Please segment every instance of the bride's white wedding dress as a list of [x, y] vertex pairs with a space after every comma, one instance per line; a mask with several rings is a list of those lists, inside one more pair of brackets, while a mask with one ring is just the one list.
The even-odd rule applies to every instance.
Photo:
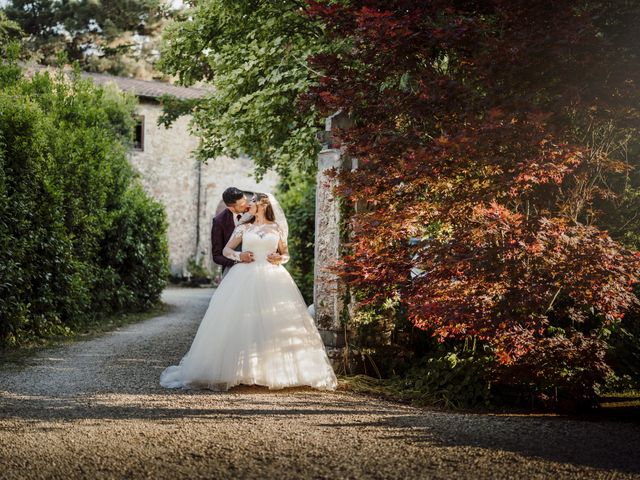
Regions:
[[282, 246], [282, 232], [276, 224], [251, 225], [246, 224], [238, 226], [224, 252], [225, 256], [237, 258], [238, 252], [233, 252], [231, 245], [242, 240], [242, 250], [254, 252], [255, 261], [251, 263], [239, 263], [232, 267], [214, 293], [189, 351], [177, 366], [170, 366], [161, 374], [160, 385], [169, 388], [205, 388], [215, 390], [226, 390], [238, 384], [261, 385], [274, 389], [297, 386], [309, 386], [319, 389], [332, 390], [336, 388], [337, 380], [329, 361], [322, 341], [296, 284], [283, 266], [270, 264], [266, 257]]

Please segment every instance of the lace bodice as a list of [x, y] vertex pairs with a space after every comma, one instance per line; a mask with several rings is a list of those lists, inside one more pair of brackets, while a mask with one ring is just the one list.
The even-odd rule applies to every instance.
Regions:
[[240, 252], [233, 250], [242, 242], [242, 252], [248, 251], [253, 252], [255, 261], [260, 262], [266, 261], [269, 254], [277, 252], [281, 254], [283, 260], [279, 263], [285, 263], [289, 259], [287, 243], [282, 231], [276, 223], [256, 224], [247, 223], [236, 227], [229, 241], [223, 250], [223, 255], [236, 261], [240, 262]]

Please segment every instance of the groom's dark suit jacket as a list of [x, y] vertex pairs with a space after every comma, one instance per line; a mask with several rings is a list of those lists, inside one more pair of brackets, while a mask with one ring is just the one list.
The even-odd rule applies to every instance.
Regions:
[[212, 256], [214, 262], [224, 267], [230, 267], [236, 263], [223, 255], [223, 249], [229, 240], [235, 228], [233, 216], [234, 215], [229, 209], [225, 208], [221, 213], [214, 217], [212, 224], [211, 236]]

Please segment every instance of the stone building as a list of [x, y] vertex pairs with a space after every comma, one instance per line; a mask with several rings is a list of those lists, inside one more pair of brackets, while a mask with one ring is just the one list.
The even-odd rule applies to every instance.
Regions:
[[168, 239], [171, 273], [175, 276], [187, 276], [187, 263], [190, 258], [201, 262], [210, 272], [214, 268], [210, 251], [210, 233], [212, 217], [224, 207], [221, 200], [222, 191], [229, 186], [235, 186], [247, 192], [263, 192], [274, 191], [277, 181], [276, 173], [268, 173], [259, 184], [253, 176], [254, 164], [249, 158], [236, 158], [220, 157], [203, 164], [194, 157], [194, 151], [198, 145], [198, 139], [189, 132], [190, 117], [182, 116], [168, 129], [158, 125], [158, 119], [161, 114], [160, 96], [171, 95], [181, 99], [190, 99], [202, 97], [208, 93], [207, 89], [181, 87], [155, 81], [148, 81], [85, 72], [83, 76], [92, 78], [95, 84], [115, 83], [121, 90], [137, 95], [139, 101], [135, 144], [130, 156], [131, 163], [141, 176], [142, 183], [146, 191], [165, 206], [168, 217]]

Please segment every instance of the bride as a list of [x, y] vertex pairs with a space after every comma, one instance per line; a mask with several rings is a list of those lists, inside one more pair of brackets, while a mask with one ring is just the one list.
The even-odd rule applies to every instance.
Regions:
[[167, 367], [160, 376], [160, 384], [167, 388], [205, 388], [215, 390], [226, 390], [238, 384], [267, 386], [271, 389], [299, 386], [309, 386], [330, 391], [336, 388], [337, 380], [329, 361], [322, 341], [297, 287], [287, 270], [274, 259], [279, 259], [284, 263], [288, 258], [287, 239], [288, 227], [284, 213], [272, 195], [257, 194], [250, 206], [250, 213], [255, 216], [255, 222], [242, 224], [237, 227], [223, 251], [224, 256], [240, 262], [240, 252], [233, 250], [242, 243], [242, 252], [252, 252], [254, 260], [250, 263], [238, 263], [230, 270], [214, 293], [188, 353], [182, 359], [179, 365]]

